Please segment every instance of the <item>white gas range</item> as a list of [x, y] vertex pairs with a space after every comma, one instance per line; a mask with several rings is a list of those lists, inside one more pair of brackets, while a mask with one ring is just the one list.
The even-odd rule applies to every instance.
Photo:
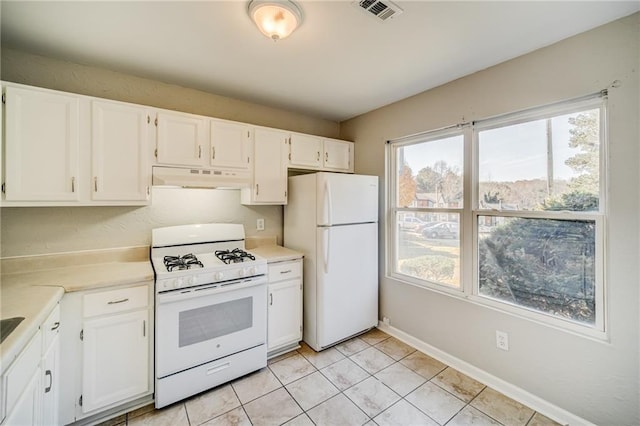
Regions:
[[157, 409], [266, 366], [267, 302], [267, 261], [244, 250], [244, 227], [237, 224], [199, 224], [152, 229], [151, 261], [155, 272], [156, 315], [155, 330], [155, 366], [156, 371], [155, 404]]

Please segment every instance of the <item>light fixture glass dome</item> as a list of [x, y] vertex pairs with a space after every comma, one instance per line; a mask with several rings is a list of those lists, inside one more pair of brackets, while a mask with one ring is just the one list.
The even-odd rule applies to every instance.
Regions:
[[249, 2], [248, 9], [249, 15], [261, 32], [266, 36], [276, 41], [288, 37], [302, 22], [302, 15], [301, 11], [297, 5], [291, 1], [268, 1], [254, 0]]

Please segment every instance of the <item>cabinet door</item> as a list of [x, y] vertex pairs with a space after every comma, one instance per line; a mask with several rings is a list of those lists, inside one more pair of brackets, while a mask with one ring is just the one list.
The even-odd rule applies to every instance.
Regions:
[[174, 113], [161, 111], [157, 115], [157, 163], [162, 164], [193, 166], [202, 166], [204, 163], [206, 138], [205, 131], [206, 118], [189, 114]]
[[322, 156], [323, 144], [322, 139], [314, 136], [299, 134], [291, 134], [290, 139], [289, 166], [292, 167], [298, 167], [319, 169], [322, 165]]
[[33, 426], [41, 424], [41, 376], [41, 370], [38, 368], [31, 378], [28, 385], [21, 396], [16, 402], [12, 410], [6, 418], [4, 424], [8, 425]]
[[267, 341], [268, 343], [268, 351], [285, 345], [299, 342], [302, 338], [302, 292], [300, 279], [294, 279], [273, 284], [269, 284], [268, 329]]
[[78, 160], [79, 138], [79, 97], [49, 91], [11, 87], [6, 87], [6, 144], [5, 171], [6, 175], [5, 198], [12, 201], [77, 201], [79, 197], [79, 164]]
[[149, 355], [148, 310], [141, 310], [128, 313], [101, 317], [85, 321], [83, 335], [84, 340], [83, 357], [83, 379], [82, 391], [83, 401], [82, 410], [86, 413], [111, 404], [126, 400], [148, 391], [149, 381]]
[[323, 166], [324, 168], [338, 171], [353, 171], [353, 142], [325, 139], [324, 142], [324, 161]]
[[59, 424], [59, 398], [60, 392], [59, 387], [60, 381], [59, 376], [60, 370], [59, 366], [60, 362], [59, 337], [56, 336], [42, 359], [42, 382], [41, 387], [43, 390], [42, 413], [42, 424], [47, 425], [54, 425]]
[[250, 170], [251, 146], [251, 127], [245, 124], [218, 120], [211, 120], [210, 125], [210, 165], [216, 167], [246, 170]]
[[[268, 129], [256, 129], [254, 136], [254, 184], [251, 191], [250, 203], [263, 204], [286, 204], [287, 173], [286, 168], [285, 159], [288, 135], [286, 132]], [[245, 198], [242, 202], [246, 203]]]
[[147, 201], [150, 183], [147, 156], [148, 133], [150, 116], [147, 109], [127, 104], [93, 100], [92, 105], [92, 199], [104, 201]]

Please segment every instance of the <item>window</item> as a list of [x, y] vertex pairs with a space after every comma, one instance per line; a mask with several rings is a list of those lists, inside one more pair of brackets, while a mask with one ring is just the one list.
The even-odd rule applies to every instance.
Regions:
[[390, 276], [403, 281], [443, 291], [517, 314], [591, 334], [604, 331], [603, 246], [604, 204], [604, 122], [606, 93], [593, 96], [391, 141], [388, 148], [389, 172], [389, 253], [388, 271]]
[[395, 192], [394, 215], [398, 230], [396, 237], [394, 271], [413, 280], [432, 282], [459, 290], [461, 282], [460, 223], [464, 204], [463, 189], [463, 135], [458, 132], [447, 132], [408, 140], [394, 145]]

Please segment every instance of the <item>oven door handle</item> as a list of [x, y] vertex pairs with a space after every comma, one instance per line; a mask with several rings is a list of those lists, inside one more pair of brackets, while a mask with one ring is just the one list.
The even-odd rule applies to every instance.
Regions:
[[194, 298], [226, 293], [232, 291], [241, 290], [266, 284], [267, 282], [266, 276], [262, 276], [249, 280], [236, 280], [221, 284], [213, 284], [209, 287], [205, 286], [196, 288], [191, 288], [171, 291], [157, 294], [156, 299], [157, 303], [161, 304], [182, 301]]

